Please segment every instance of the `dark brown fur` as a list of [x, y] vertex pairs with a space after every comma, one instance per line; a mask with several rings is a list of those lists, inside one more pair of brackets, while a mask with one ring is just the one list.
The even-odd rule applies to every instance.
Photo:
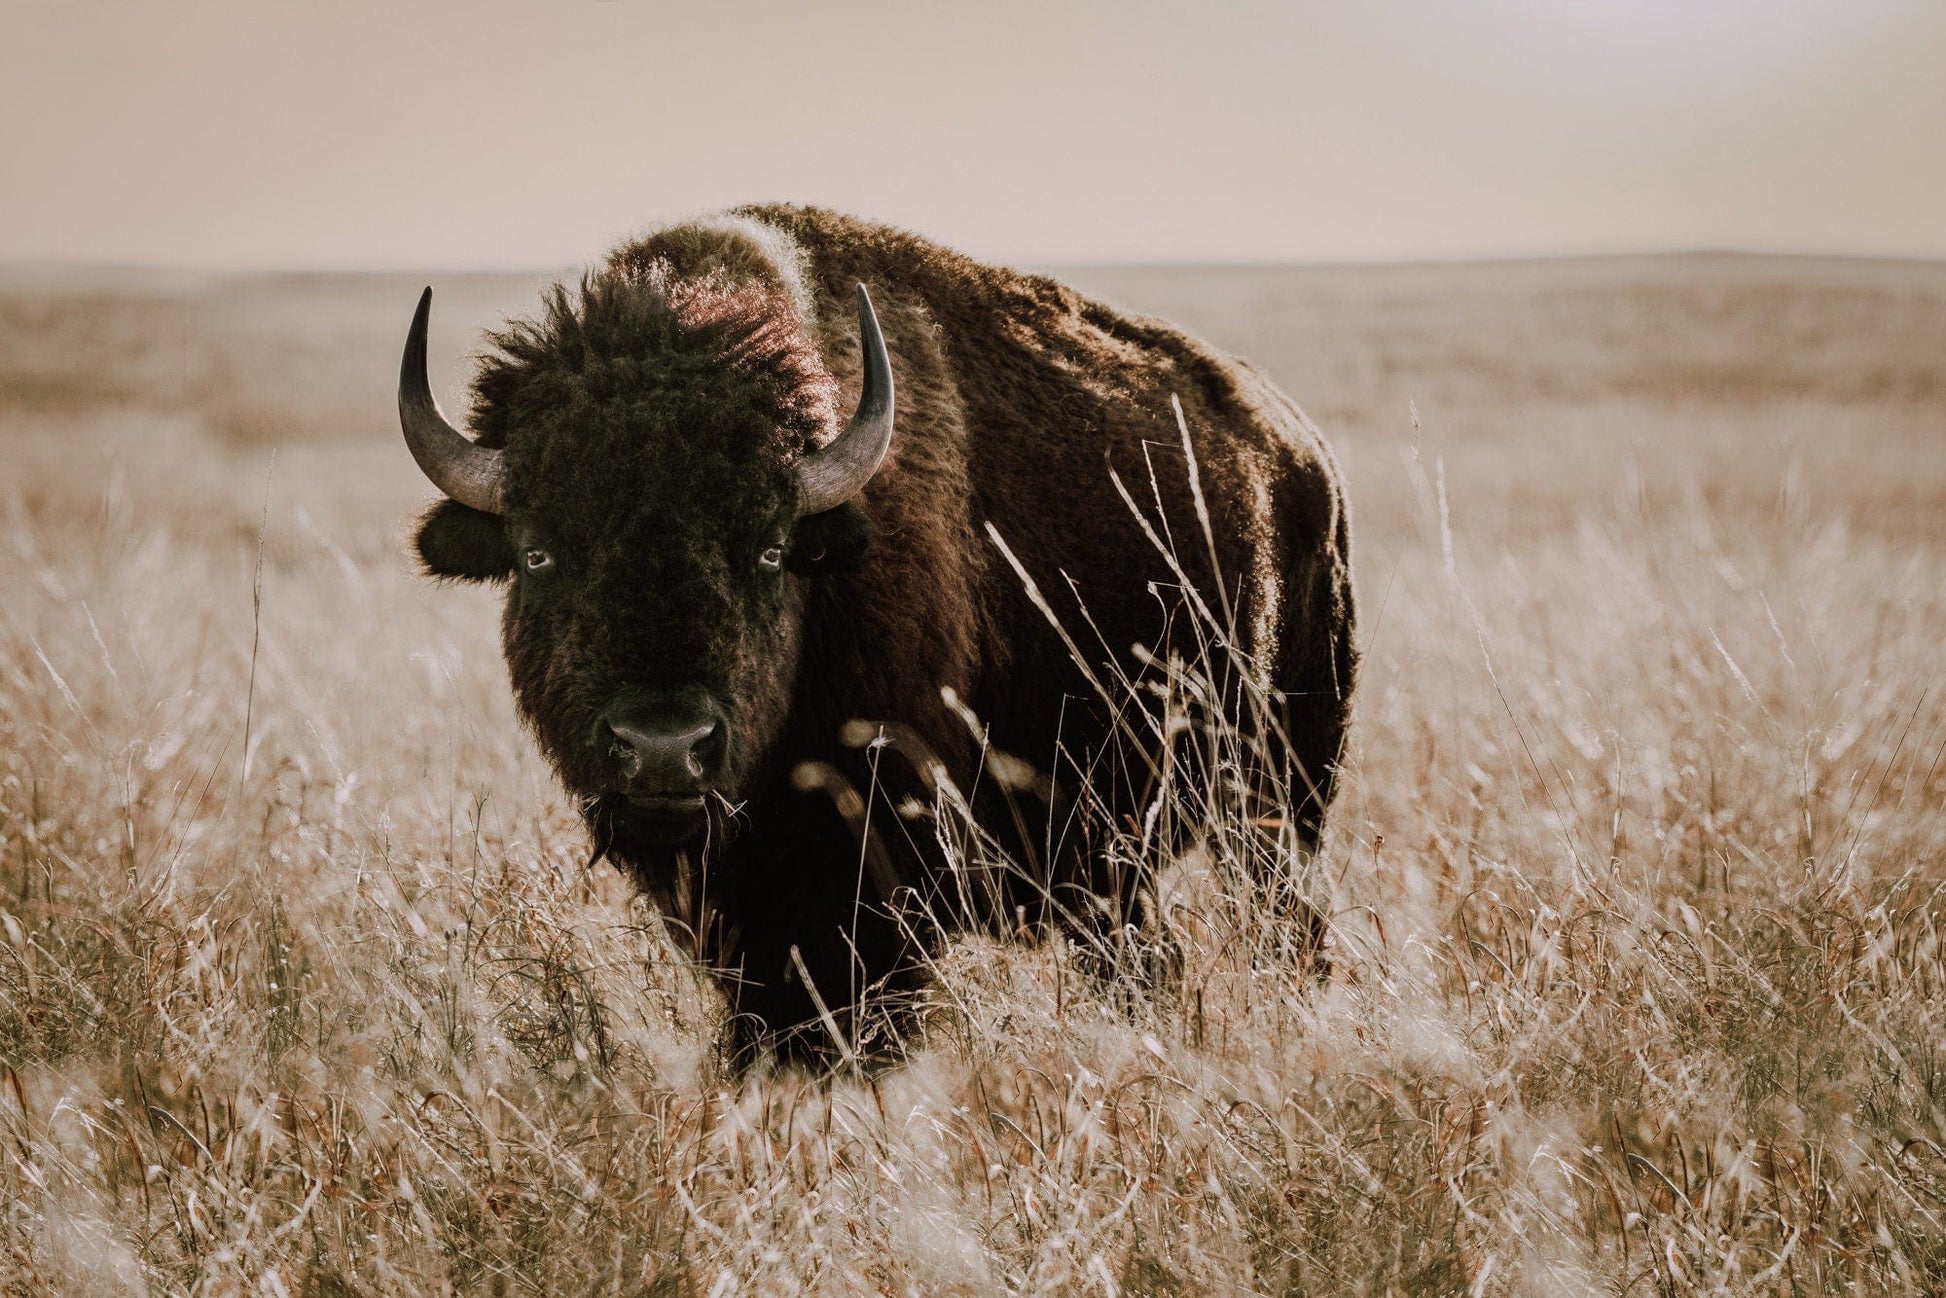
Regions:
[[[865, 1010], [917, 985], [922, 954], [950, 930], [1132, 914], [1131, 882], [1105, 878], [1088, 843], [1103, 818], [1067, 815], [1084, 769], [1113, 823], [1142, 812], [1147, 754], [1117, 751], [1108, 708], [986, 533], [989, 524], [1015, 553], [1101, 678], [1144, 675], [1131, 647], [1184, 648], [1181, 584], [1110, 483], [1111, 468], [1171, 529], [1191, 585], [1229, 598], [1240, 655], [1214, 673], [1245, 674], [1283, 699], [1288, 768], [1253, 776], [1296, 786], [1301, 840], [1314, 843], [1342, 747], [1356, 665], [1346, 517], [1338, 474], [1318, 433], [1264, 377], [1162, 323], [1121, 313], [1047, 278], [982, 265], [905, 232], [814, 209], [760, 205], [622, 246], [573, 299], [558, 295], [542, 321], [507, 331], [477, 379], [473, 424], [483, 444], [508, 447], [510, 510], [495, 518], [444, 501], [427, 516], [419, 549], [435, 574], [503, 578], [534, 535], [574, 558], [581, 584], [538, 593], [519, 580], [508, 597], [504, 642], [521, 711], [588, 812], [598, 843], [633, 875], [722, 982], [735, 1012], [735, 1051], [826, 1056], [832, 1047], [799, 965], [847, 1038], [866, 1036]], [[719, 820], [706, 850], [672, 853], [636, 844], [602, 801], [598, 763], [575, 738], [617, 687], [694, 678], [729, 697], [737, 815]], [[898, 415], [891, 457], [855, 503], [809, 519], [794, 516], [790, 460], [831, 435], [858, 395], [858, 345], [850, 291], [860, 281], [875, 295], [898, 382]], [[983, 882], [947, 872], [935, 839], [936, 762], [1025, 872]], [[982, 744], [944, 689], [990, 729], [990, 744], [1054, 779], [1027, 811], [982, 766]], [[792, 575], [761, 589], [736, 564], [775, 525], [789, 530]], [[1170, 397], [1191, 429], [1215, 544], [1204, 544]]]

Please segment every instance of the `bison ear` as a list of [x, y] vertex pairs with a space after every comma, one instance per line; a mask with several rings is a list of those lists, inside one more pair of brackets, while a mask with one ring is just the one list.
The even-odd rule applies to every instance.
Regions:
[[475, 510], [445, 498], [431, 507], [423, 517], [415, 543], [427, 574], [443, 578], [470, 580], [505, 580], [513, 575], [515, 556], [501, 517]]
[[788, 549], [787, 566], [794, 573], [809, 575], [851, 571], [858, 567], [874, 535], [874, 529], [870, 519], [855, 502], [847, 502], [834, 508], [801, 518], [795, 526]]

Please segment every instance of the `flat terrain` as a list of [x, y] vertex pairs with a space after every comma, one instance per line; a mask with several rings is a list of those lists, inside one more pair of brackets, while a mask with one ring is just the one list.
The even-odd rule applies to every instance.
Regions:
[[[1314, 885], [1334, 916], [1332, 979], [1310, 988], [1275, 922], [1224, 893], [1226, 826], [1168, 872], [1169, 924], [1187, 969], [1177, 993], [1143, 1001], [1085, 981], [1066, 948], [963, 944], [943, 959], [928, 1035], [909, 1066], [874, 1079], [726, 1081], [709, 1050], [716, 1004], [586, 840], [510, 712], [490, 592], [425, 584], [402, 549], [410, 515], [430, 495], [398, 441], [391, 385], [416, 282], [393, 276], [212, 276], [100, 270], [0, 270], [0, 1292], [320, 1294], [521, 1293], [1939, 1293], [1946, 1262], [1946, 265], [1704, 255], [1479, 265], [1354, 268], [1084, 268], [1067, 277], [1095, 294], [1173, 319], [1266, 367], [1326, 430], [1351, 478], [1366, 658], [1352, 758]], [[479, 329], [530, 305], [544, 276], [439, 278], [434, 381], [454, 409]]]

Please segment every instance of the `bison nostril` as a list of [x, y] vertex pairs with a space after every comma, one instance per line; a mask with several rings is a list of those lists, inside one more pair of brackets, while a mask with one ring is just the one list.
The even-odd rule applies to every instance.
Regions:
[[605, 755], [615, 761], [625, 779], [632, 781], [640, 774], [643, 763], [643, 756], [640, 748], [631, 742], [614, 725], [604, 722], [602, 728], [607, 740]]
[[697, 773], [699, 777], [720, 768], [727, 747], [726, 730], [721, 721], [713, 721], [706, 732], [692, 746], [691, 759], [698, 764]]

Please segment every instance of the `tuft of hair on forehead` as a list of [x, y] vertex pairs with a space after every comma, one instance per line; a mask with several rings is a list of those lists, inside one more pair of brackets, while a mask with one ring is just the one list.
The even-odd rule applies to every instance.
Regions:
[[696, 278], [718, 273], [736, 282], [757, 281], [788, 299], [800, 321], [808, 321], [815, 315], [807, 285], [803, 251], [784, 231], [733, 212], [719, 214], [668, 227], [629, 241], [612, 250], [605, 261], [609, 270], [633, 274], [661, 262], [677, 275]]
[[[684, 275], [663, 258], [613, 258], [600, 270], [583, 276], [576, 292], [556, 284], [546, 296], [539, 319], [515, 322], [487, 336], [494, 350], [483, 357], [474, 382], [474, 423], [484, 445], [503, 444], [511, 408], [522, 399], [576, 403], [630, 394], [623, 390], [653, 379], [672, 386], [730, 372], [749, 381], [742, 385], [802, 448], [817, 443], [836, 423], [836, 384], [799, 320], [788, 292], [764, 279], [738, 276], [723, 269]], [[709, 382], [709, 391], [728, 397], [725, 385]]]

